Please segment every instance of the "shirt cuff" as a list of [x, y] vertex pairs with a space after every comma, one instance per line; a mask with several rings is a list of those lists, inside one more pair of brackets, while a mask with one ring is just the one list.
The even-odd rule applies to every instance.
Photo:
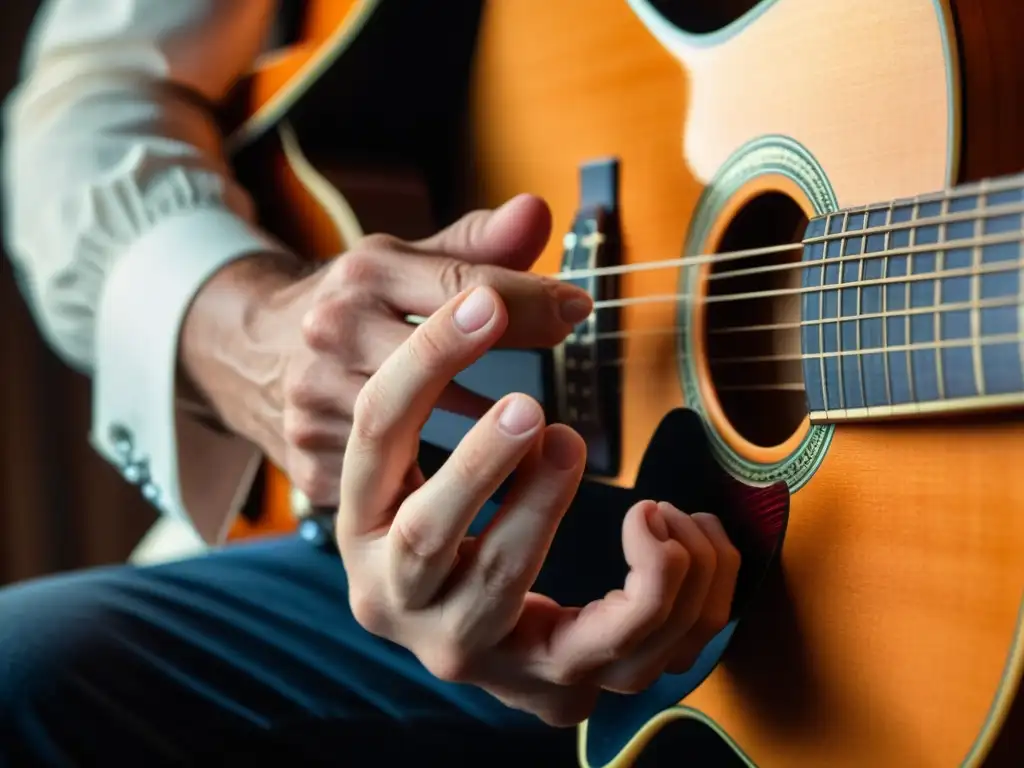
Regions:
[[225, 264], [251, 254], [282, 251], [281, 247], [240, 217], [225, 209], [203, 208], [169, 216], [153, 224], [112, 267], [103, 290], [96, 318], [91, 442], [160, 512], [189, 522], [208, 545], [224, 539], [248, 493], [262, 457], [258, 449], [244, 438], [210, 429], [178, 407], [176, 392], [179, 332], [187, 309], [201, 286]]

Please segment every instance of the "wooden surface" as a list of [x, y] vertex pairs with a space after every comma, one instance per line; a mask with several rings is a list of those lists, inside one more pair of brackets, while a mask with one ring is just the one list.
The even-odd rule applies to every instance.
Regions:
[[[726, 663], [686, 703], [716, 721], [756, 764], [766, 766], [951, 766], [967, 761], [997, 699], [1004, 667], [1011, 659], [1024, 583], [1024, 487], [1014, 479], [1024, 460], [1021, 419], [1008, 415], [998, 419], [839, 427], [821, 470], [795, 496], [780, 582], [744, 626]], [[484, 25], [472, 114], [478, 203], [492, 205], [523, 189], [543, 195], [553, 206], [557, 232], [566, 228], [576, 205], [575, 167], [591, 158], [613, 153], [622, 159], [622, 227], [626, 260], [669, 259], [679, 254], [694, 205], [705, 183], [730, 153], [750, 138], [769, 133], [790, 134], [810, 149], [827, 173], [842, 206], [941, 189], [951, 181], [947, 159], [960, 155], [947, 130], [948, 100], [943, 42], [932, 0], [811, 3], [780, 0], [747, 29], [716, 49], [697, 48], [671, 38], [655, 39], [623, 1], [580, 0], [551, 2], [489, 3]], [[664, 412], [683, 403], [671, 342], [650, 335], [632, 337], [625, 345], [623, 483], [635, 469], [650, 434]], [[621, 314], [626, 331], [674, 325], [674, 306], [627, 308]], [[671, 272], [642, 272], [624, 276], [624, 294], [664, 293], [677, 279]], [[556, 272], [560, 246], [552, 241], [539, 269]]]

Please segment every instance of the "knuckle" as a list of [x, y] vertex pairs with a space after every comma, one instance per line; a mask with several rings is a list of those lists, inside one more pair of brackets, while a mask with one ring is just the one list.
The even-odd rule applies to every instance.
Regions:
[[392, 527], [403, 549], [420, 560], [429, 561], [438, 557], [445, 548], [446, 543], [432, 524], [428, 515], [418, 514], [405, 515], [394, 523]]
[[509, 592], [515, 592], [523, 587], [523, 582], [529, 574], [528, 566], [524, 559], [502, 549], [496, 547], [480, 553], [478, 561], [483, 579], [486, 592], [494, 598], [501, 598]]
[[398, 237], [383, 233], [372, 233], [363, 237], [359, 242], [355, 250], [351, 252], [352, 255], [367, 256], [372, 257], [373, 254], [383, 252], [400, 251], [404, 250], [404, 244]]
[[336, 318], [336, 308], [331, 301], [323, 301], [318, 303], [303, 316], [301, 329], [304, 340], [309, 347], [320, 350], [332, 348], [337, 343], [337, 330], [341, 325]]
[[708, 572], [712, 573], [718, 568], [718, 555], [712, 543], [702, 536], [692, 546], [690, 554], [691, 564], [703, 572]]
[[382, 236], [371, 235], [363, 241], [359, 248], [349, 252], [337, 260], [334, 269], [334, 277], [344, 287], [349, 289], [358, 288], [364, 290], [375, 283], [381, 271], [379, 261], [375, 258], [374, 251], [385, 250], [366, 243]]
[[575, 664], [561, 664], [552, 668], [547, 676], [550, 681], [557, 686], [566, 687], [572, 687], [580, 684], [585, 676], [584, 671]]
[[284, 383], [283, 388], [283, 392], [285, 403], [300, 408], [305, 408], [310, 407], [317, 398], [315, 391], [315, 386], [309, 378], [302, 374], [288, 378]]
[[314, 504], [319, 505], [332, 503], [336, 494], [335, 484], [341, 478], [334, 478], [314, 458], [310, 461], [291, 473], [291, 479], [296, 488], [300, 491]]
[[701, 527], [707, 540], [715, 551], [718, 565], [722, 569], [726, 571], [733, 570], [738, 570], [741, 563], [741, 557], [740, 553], [728, 536], [721, 522], [716, 516], [705, 513], [694, 513], [691, 518]]
[[739, 571], [742, 564], [742, 557], [740, 552], [731, 542], [727, 542], [717, 553], [719, 567], [727, 573], [735, 575]]
[[386, 430], [383, 417], [386, 401], [386, 394], [377, 382], [375, 377], [371, 377], [362, 387], [356, 397], [353, 412], [353, 422], [352, 431], [354, 436], [363, 441], [372, 443], [384, 439]]
[[593, 710], [595, 703], [591, 697], [572, 696], [554, 706], [542, 708], [534, 714], [549, 726], [556, 728], [565, 728], [574, 727], [588, 718]]
[[421, 659], [425, 667], [433, 676], [442, 681], [453, 683], [462, 683], [470, 681], [471, 667], [469, 656], [460, 650], [452, 647], [445, 647]]
[[285, 411], [282, 433], [286, 443], [301, 450], [312, 450], [323, 446], [325, 436], [322, 431], [317, 425], [316, 421], [304, 412], [290, 409]]
[[649, 665], [647, 667], [640, 669], [625, 677], [621, 682], [617, 682], [614, 687], [618, 692], [631, 695], [640, 693], [649, 688], [657, 681], [661, 673], [661, 669], [655, 666]]
[[335, 351], [352, 345], [352, 340], [358, 336], [360, 331], [359, 324], [355, 319], [363, 309], [366, 299], [365, 291], [346, 287], [318, 300], [315, 306], [304, 315], [302, 322], [303, 339], [310, 348], [319, 351]]
[[687, 573], [694, 564], [695, 554], [686, 547], [680, 544], [676, 543], [675, 544], [663, 549], [665, 560], [664, 566], [666, 572]]
[[443, 260], [440, 269], [438, 277], [439, 283], [446, 295], [454, 296], [471, 285], [473, 272], [470, 264], [464, 261], [452, 258]]
[[623, 641], [613, 649], [616, 658], [621, 658], [632, 651], [635, 642], [636, 636], [644, 634], [664, 624], [670, 617], [674, 609], [674, 601], [670, 599], [667, 588], [663, 585], [646, 594], [638, 601], [634, 610], [633, 624], [637, 627], [637, 632], [632, 635], [624, 636]]
[[483, 471], [487, 464], [489, 455], [495, 453], [495, 447], [482, 441], [465, 440], [450, 456], [447, 463], [447, 470], [452, 476], [452, 484], [461, 487], [475, 487], [479, 485]]
[[358, 624], [371, 634], [380, 635], [385, 632], [388, 622], [387, 608], [379, 598], [368, 592], [350, 589], [349, 594], [349, 601], [352, 614]]
[[426, 323], [416, 330], [409, 339], [408, 351], [416, 366], [429, 373], [437, 372], [443, 369], [447, 360], [450, 355], [442, 333], [434, 324]]

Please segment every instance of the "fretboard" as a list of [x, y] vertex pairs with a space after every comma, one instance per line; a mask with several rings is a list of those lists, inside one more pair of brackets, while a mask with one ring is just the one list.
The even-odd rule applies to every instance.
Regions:
[[839, 211], [810, 221], [804, 240], [801, 324], [802, 367], [811, 420], [821, 422], [1024, 405], [1024, 174], [987, 181], [925, 196]]

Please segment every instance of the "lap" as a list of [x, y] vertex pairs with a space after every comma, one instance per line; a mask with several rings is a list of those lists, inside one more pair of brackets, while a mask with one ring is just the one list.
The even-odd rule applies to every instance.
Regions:
[[[62, 752], [89, 754], [116, 749], [120, 755], [174, 763], [227, 743], [252, 745], [262, 751], [278, 747], [289, 755], [317, 751], [337, 758], [337, 750], [372, 740], [375, 754], [395, 745], [458, 739], [452, 745], [467, 749], [476, 738], [494, 747], [496, 738], [511, 747], [534, 744], [549, 751], [554, 738], [563, 757], [572, 753], [572, 731], [552, 732], [531, 716], [510, 710], [479, 689], [436, 681], [407, 650], [365, 633], [350, 614], [344, 568], [337, 554], [294, 537], [226, 547], [200, 557], [149, 567], [117, 566], [57, 576], [16, 585], [0, 592], [0, 728], [8, 730], [0, 745], [29, 744], [35, 751], [49, 749], [48, 762], [60, 764]], [[589, 520], [568, 521], [554, 548], [564, 547], [563, 570], [547, 568], [539, 581], [549, 593], [573, 603], [585, 599], [589, 585], [580, 557], [579, 536], [598, 531], [600, 519], [616, 532], [625, 507], [603, 492], [600, 514], [593, 509]], [[617, 541], [607, 541], [606, 550], [618, 553]]]
[[[55, 749], [48, 759], [58, 765], [60, 751], [83, 755], [115, 748], [126, 757], [161, 756], [173, 764], [228, 743], [277, 748], [294, 758], [299, 751], [328, 755], [372, 738], [374, 733], [407, 728], [407, 737], [429, 742], [464, 734], [468, 740], [532, 731], [542, 740], [540, 722], [505, 707], [478, 689], [437, 682], [405, 649], [373, 637], [356, 624], [349, 611], [343, 569], [337, 556], [292, 537], [235, 547], [190, 560], [146, 568], [116, 567], [50, 578], [9, 588], [0, 594], [0, 655], [6, 668], [0, 674], [0, 706], [9, 709], [0, 720], [22, 719], [19, 733], [36, 732], [31, 749]], [[24, 739], [21, 734], [0, 742], [10, 745]], [[377, 752], [388, 747], [388, 739], [372, 745]]]
[[[358, 751], [361, 763], [418, 753], [417, 763], [436, 764], [456, 753], [465, 765], [471, 754], [517, 754], [537, 765], [574, 764], [574, 731], [548, 729], [532, 716], [509, 709], [476, 687], [439, 682], [405, 649], [367, 634], [350, 615], [344, 569], [338, 554], [293, 536], [224, 548], [200, 557], [149, 567], [118, 566], [45, 578], [0, 590], [0, 764], [76, 765], [97, 762], [156, 765], [192, 764], [205, 759], [231, 765], [245, 752], [254, 758], [278, 757], [298, 764], [352, 762], [344, 757]], [[560, 530], [537, 588], [567, 604], [579, 604], [620, 584], [624, 572], [618, 532], [629, 498], [615, 490], [582, 491]]]

